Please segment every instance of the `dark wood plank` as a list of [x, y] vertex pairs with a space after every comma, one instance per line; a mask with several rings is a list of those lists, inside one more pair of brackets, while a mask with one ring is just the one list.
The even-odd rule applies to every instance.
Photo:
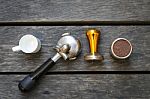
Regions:
[[[47, 57], [52, 57], [56, 52], [54, 51], [52, 47], [54, 47], [58, 40], [61, 36], [62, 33], [67, 32], [71, 32], [73, 35], [78, 37], [81, 41], [82, 45], [82, 51], [80, 55], [77, 60], [73, 61], [65, 61], [61, 58], [57, 63], [52, 69], [51, 71], [105, 71], [117, 71], [115, 70], [128, 71], [132, 70], [139, 71], [146, 71], [150, 70], [150, 39], [149, 41], [150, 35], [150, 26], [91, 26], [77, 26], [79, 27], [73, 26], [69, 26], [47, 27], [49, 26], [41, 27], [31, 26], [17, 27], [13, 26], [7, 27], [8, 26], [4, 27], [0, 27], [0, 69], [1, 67], [0, 72], [30, 72], [34, 70], [47, 59], [49, 58]], [[89, 52], [88, 42], [86, 37], [85, 32], [88, 28], [94, 28], [101, 29], [101, 38], [99, 47], [100, 51], [99, 52], [104, 56], [105, 60], [101, 63], [97, 61], [98, 62], [88, 62], [84, 61], [83, 56], [87, 53]], [[110, 49], [111, 42], [118, 37], [122, 37], [126, 38], [132, 42], [134, 50], [129, 60], [125, 61], [117, 61], [112, 58], [109, 53]], [[42, 42], [42, 47], [41, 51], [36, 54], [25, 54], [21, 52], [17, 53], [12, 52], [11, 48], [16, 45], [17, 45], [20, 38], [26, 34], [32, 34], [38, 37]]]
[[129, 1], [123, 0], [91, 0], [70, 0], [72, 1], [64, 0], [16, 0], [10, 0], [8, 1], [4, 0], [0, 0], [0, 21], [47, 21], [51, 21], [80, 20], [88, 20], [111, 21], [118, 20], [116, 21], [125, 20], [142, 20], [146, 21], [150, 20], [150, 16], [149, 18], [150, 12], [150, 1], [148, 0], [133, 0]]
[[104, 75], [92, 75], [88, 74], [90, 75], [48, 75], [44, 77], [36, 87], [31, 92], [27, 93], [21, 93], [18, 89], [17, 84], [18, 86], [18, 81], [24, 77], [23, 75], [0, 75], [0, 98], [3, 99], [30, 99], [35, 99], [33, 98], [40, 99], [67, 99], [149, 99], [150, 97], [150, 85], [149, 87], [150, 79], [150, 75], [108, 75], [110, 74]]

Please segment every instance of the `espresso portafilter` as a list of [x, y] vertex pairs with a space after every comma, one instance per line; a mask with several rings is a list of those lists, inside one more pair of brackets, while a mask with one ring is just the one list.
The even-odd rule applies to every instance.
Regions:
[[65, 60], [72, 60], [76, 59], [77, 55], [80, 53], [81, 49], [81, 44], [79, 40], [79, 39], [76, 38], [70, 35], [70, 33], [64, 33], [58, 42], [55, 48], [56, 52], [57, 52], [55, 56], [52, 58], [50, 58], [46, 61], [33, 72], [25, 77], [24, 79], [19, 82], [18, 86], [21, 91], [30, 91], [33, 87], [39, 78], [48, 72], [48, 71], [56, 62], [56, 61], [62, 57]]

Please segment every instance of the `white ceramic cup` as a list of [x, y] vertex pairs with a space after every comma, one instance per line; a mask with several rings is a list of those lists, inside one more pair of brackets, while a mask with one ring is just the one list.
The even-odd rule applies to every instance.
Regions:
[[39, 39], [32, 35], [28, 34], [26, 35], [25, 35], [20, 39], [19, 44], [19, 45], [12, 48], [12, 49], [14, 52], [23, 51], [25, 53], [35, 53], [39, 51], [41, 47], [41, 43]]

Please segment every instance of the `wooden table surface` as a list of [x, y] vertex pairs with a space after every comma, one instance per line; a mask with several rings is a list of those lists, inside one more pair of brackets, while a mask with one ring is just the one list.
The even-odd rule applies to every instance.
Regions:
[[[71, 99], [150, 99], [150, 75], [148, 71], [150, 71], [150, 0], [79, 0], [14, 0], [0, 0], [0, 99]], [[36, 87], [31, 92], [25, 93], [20, 92], [17, 86], [19, 81], [29, 74], [41, 65], [44, 61], [50, 57], [53, 57], [56, 52], [53, 49], [61, 36], [64, 32], [69, 32], [80, 39], [82, 44], [82, 52], [75, 61], [65, 61], [61, 58], [55, 65], [42, 79]], [[89, 48], [87, 39], [85, 33], [88, 28], [95, 28], [101, 30], [100, 44], [98, 45], [99, 51], [104, 57], [104, 61], [101, 63], [97, 61], [95, 62], [90, 62], [84, 61], [84, 55], [89, 52]], [[110, 46], [112, 41], [119, 37], [123, 37], [128, 39], [133, 44], [133, 53], [129, 59], [124, 61], [114, 60], [110, 55]], [[37, 54], [25, 54], [21, 52], [12, 52], [11, 48], [18, 44], [19, 39], [26, 34], [32, 34], [39, 38], [42, 43], [42, 49]]]

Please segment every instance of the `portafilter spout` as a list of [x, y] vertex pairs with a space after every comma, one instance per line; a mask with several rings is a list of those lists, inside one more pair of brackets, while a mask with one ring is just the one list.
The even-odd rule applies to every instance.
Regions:
[[56, 62], [59, 58], [63, 57], [64, 60], [72, 60], [76, 59], [77, 55], [80, 53], [81, 49], [81, 44], [79, 40], [79, 39], [76, 38], [70, 35], [70, 33], [64, 33], [58, 42], [55, 48], [57, 52], [55, 56], [52, 58], [50, 58], [46, 61], [40, 66], [32, 73], [27, 76], [22, 80], [19, 82], [18, 86], [21, 91], [27, 91], [31, 90], [39, 78], [44, 75], [44, 74], [48, 72], [48, 71]]

